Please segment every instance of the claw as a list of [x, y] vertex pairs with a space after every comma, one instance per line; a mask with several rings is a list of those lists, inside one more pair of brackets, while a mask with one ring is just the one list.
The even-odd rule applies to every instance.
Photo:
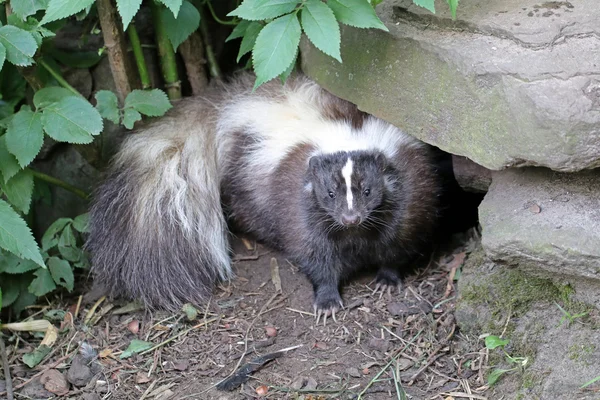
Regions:
[[336, 318], [335, 310], [332, 310], [332, 318], [336, 324], [338, 322]]
[[324, 311], [323, 326], [325, 327], [326, 325], [328, 313], [327, 310], [325, 313]]
[[322, 314], [322, 310], [320, 309], [316, 311], [316, 320], [315, 325], [318, 325]]

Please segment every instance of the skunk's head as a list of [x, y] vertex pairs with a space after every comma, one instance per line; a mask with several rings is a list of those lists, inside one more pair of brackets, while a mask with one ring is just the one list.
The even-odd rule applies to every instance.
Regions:
[[383, 153], [370, 151], [352, 151], [329, 154], [317, 155], [310, 158], [307, 174], [307, 190], [312, 191], [320, 208], [326, 212], [337, 228], [350, 228], [363, 226], [369, 222], [375, 222], [377, 218], [376, 211], [382, 204], [390, 183], [386, 172], [389, 163]]

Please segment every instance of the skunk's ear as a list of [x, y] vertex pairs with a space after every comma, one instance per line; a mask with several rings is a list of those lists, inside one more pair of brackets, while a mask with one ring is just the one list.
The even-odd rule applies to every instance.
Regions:
[[382, 153], [378, 151], [375, 155], [375, 162], [377, 167], [380, 171], [384, 171], [387, 167], [388, 163], [387, 157]]
[[309, 160], [309, 171], [313, 176], [317, 176], [318, 171], [321, 169], [322, 165], [322, 157], [320, 156], [312, 156]]

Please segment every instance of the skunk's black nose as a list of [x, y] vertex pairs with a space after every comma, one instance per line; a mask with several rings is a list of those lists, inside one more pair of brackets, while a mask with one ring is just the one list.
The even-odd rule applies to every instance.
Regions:
[[360, 222], [360, 216], [357, 214], [349, 214], [351, 215], [342, 214], [341, 220], [343, 225], [350, 226], [358, 225]]

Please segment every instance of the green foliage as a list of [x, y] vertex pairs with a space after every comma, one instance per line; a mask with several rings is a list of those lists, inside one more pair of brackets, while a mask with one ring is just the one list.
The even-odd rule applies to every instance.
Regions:
[[40, 23], [41, 25], [54, 21], [68, 17], [88, 8], [94, 3], [94, 0], [50, 0], [45, 14]]
[[142, 3], [142, 0], [117, 0], [116, 3], [118, 11], [121, 17], [124, 29], [128, 29], [127, 28], [135, 15], [136, 15]]
[[32, 112], [30, 109], [23, 109], [12, 118], [7, 130], [5, 138], [7, 148], [16, 158], [21, 168], [23, 168], [31, 163], [42, 148], [44, 135], [42, 125], [41, 114]]
[[8, 251], [22, 258], [34, 261], [43, 268], [45, 265], [36, 243], [30, 230], [23, 219], [13, 210], [7, 202], [0, 200], [0, 248]]
[[331, 7], [338, 21], [344, 24], [360, 28], [376, 28], [386, 31], [388, 30], [375, 13], [374, 9], [364, 0], [329, 0], [327, 4]]
[[491, 386], [495, 384], [499, 380], [502, 375], [516, 371], [522, 371], [526, 367], [529, 362], [529, 357], [522, 357], [512, 356], [503, 349], [511, 342], [507, 339], [503, 339], [494, 335], [490, 335], [485, 338], [485, 345], [487, 349], [492, 350], [500, 348], [506, 357], [507, 364], [513, 365], [513, 368], [506, 369], [496, 368], [488, 375], [488, 385]]
[[127, 349], [120, 354], [120, 359], [125, 359], [130, 357], [135, 354], [137, 354], [149, 349], [154, 345], [150, 342], [144, 341], [136, 339], [133, 339]]
[[42, 345], [32, 352], [23, 355], [23, 361], [28, 367], [33, 368], [36, 366], [50, 353], [51, 349], [50, 346]]
[[132, 109], [146, 116], [161, 116], [172, 107], [165, 93], [157, 88], [152, 90], [134, 90], [129, 94], [125, 100], [125, 109]]
[[[435, 1], [433, 0], [413, 0], [414, 4], [415, 4], [428, 10], [433, 13], [435, 13]], [[450, 0], [449, 0], [449, 4], [450, 4]]]
[[302, 27], [307, 36], [316, 47], [323, 52], [341, 62], [340, 47], [341, 38], [339, 26], [332, 10], [324, 3], [319, 0], [309, 0], [302, 9], [301, 16]]
[[1, 27], [0, 28], [0, 44], [4, 49], [7, 60], [13, 64], [20, 66], [27, 66], [33, 63], [33, 57], [37, 49], [38, 44], [31, 33], [17, 27], [10, 25], [6, 25]]
[[174, 17], [177, 17], [180, 11], [180, 7], [182, 6], [183, 0], [157, 0], [169, 9], [172, 13]]
[[176, 51], [180, 44], [184, 42], [199, 26], [200, 22], [200, 14], [196, 8], [188, 1], [184, 1], [181, 6], [179, 13], [175, 18], [169, 10], [165, 9], [162, 10], [162, 20], [164, 24], [167, 35], [175, 51]]

